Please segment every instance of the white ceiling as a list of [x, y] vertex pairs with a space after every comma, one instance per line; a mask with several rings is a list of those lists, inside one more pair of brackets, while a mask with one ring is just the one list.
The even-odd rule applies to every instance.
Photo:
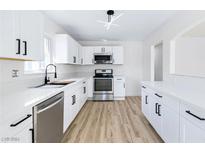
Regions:
[[44, 11], [44, 13], [60, 25], [64, 27], [65, 30], [77, 40], [82, 41], [97, 41], [106, 40], [110, 41], [137, 40], [142, 40], [152, 32], [158, 28], [167, 21], [171, 17], [177, 12], [175, 11], [156, 11], [152, 10], [152, 11], [146, 10], [142, 11], [140, 10], [136, 11], [136, 10], [131, 11], [117, 10], [115, 11], [115, 15], [119, 15], [121, 12], [125, 14], [120, 18], [115, 23], [120, 25], [120, 27], [112, 27], [107, 31], [103, 25], [95, 21], [100, 20], [107, 21], [106, 10], [76, 10], [68, 11], [70, 10], [60, 11], [56, 10], [54, 11]]

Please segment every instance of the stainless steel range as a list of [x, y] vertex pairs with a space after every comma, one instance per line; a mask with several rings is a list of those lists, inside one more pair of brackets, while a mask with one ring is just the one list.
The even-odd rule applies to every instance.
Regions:
[[93, 100], [112, 100], [114, 99], [113, 84], [113, 70], [111, 69], [96, 69], [95, 72], [94, 81], [93, 79], [94, 83], [93, 96]]

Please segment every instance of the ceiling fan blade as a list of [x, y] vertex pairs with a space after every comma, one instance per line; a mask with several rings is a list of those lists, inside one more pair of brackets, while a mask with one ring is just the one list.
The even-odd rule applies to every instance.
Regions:
[[113, 22], [120, 18], [123, 14], [124, 16], [124, 13], [122, 13], [117, 16], [112, 18], [111, 22]]
[[106, 30], [109, 30], [111, 26], [111, 23], [108, 23], [106, 27]]
[[120, 27], [120, 25], [116, 24], [110, 24], [113, 26]]
[[107, 24], [107, 22], [99, 20], [97, 20], [98, 23]]

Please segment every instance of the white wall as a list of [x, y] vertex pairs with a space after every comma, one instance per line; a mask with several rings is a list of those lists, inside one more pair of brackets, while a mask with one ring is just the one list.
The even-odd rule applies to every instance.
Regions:
[[205, 38], [203, 37], [181, 37], [175, 41], [175, 73], [180, 75], [184, 75], [197, 76], [205, 77]]
[[136, 96], [140, 95], [140, 82], [142, 78], [142, 42], [136, 41], [127, 41], [129, 42], [123, 41], [124, 42], [118, 41], [101, 42], [97, 41], [86, 41], [82, 42], [79, 42], [83, 45], [122, 45], [124, 48], [124, 64], [122, 65], [105, 65], [85, 66], [76, 66], [76, 69], [80, 72], [90, 72], [88, 73], [94, 74], [94, 70], [96, 69], [111, 68], [114, 70], [114, 75], [124, 75], [126, 80], [126, 96]]
[[[198, 22], [205, 19], [205, 11], [187, 11], [183, 12], [179, 15], [175, 16], [171, 19], [167, 23], [151, 34], [144, 40], [143, 53], [143, 80], [150, 80], [150, 74], [151, 70], [150, 69], [151, 67], [150, 62], [151, 50], [151, 46], [155, 45], [162, 41], [163, 43], [163, 76], [165, 81], [172, 81], [178, 85], [183, 84], [184, 86], [191, 87], [196, 87], [205, 83], [205, 79], [203, 78], [185, 76], [171, 75], [170, 74], [170, 68], [170, 41], [180, 33], [197, 22]], [[182, 61], [185, 59], [181, 59]]]

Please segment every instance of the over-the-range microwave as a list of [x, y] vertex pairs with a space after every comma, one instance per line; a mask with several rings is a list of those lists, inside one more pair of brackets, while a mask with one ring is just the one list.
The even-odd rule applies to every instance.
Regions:
[[97, 64], [112, 64], [113, 62], [113, 54], [111, 53], [94, 53], [94, 63]]

